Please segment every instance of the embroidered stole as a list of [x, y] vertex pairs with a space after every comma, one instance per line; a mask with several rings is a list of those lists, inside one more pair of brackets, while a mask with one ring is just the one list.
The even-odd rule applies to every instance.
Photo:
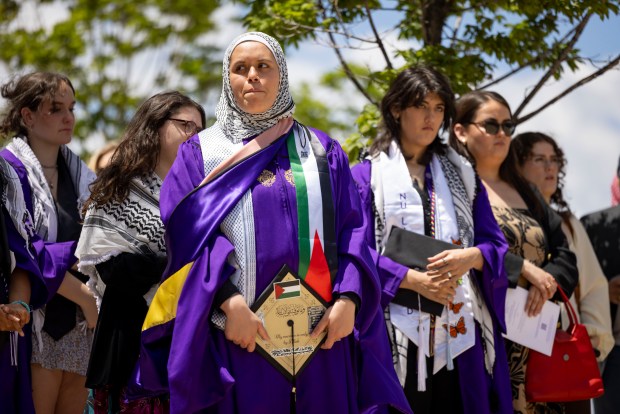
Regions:
[[[393, 346], [394, 364], [402, 385], [406, 381], [407, 345], [409, 339], [418, 346], [418, 389], [424, 392], [426, 376], [426, 356], [430, 356], [429, 341], [433, 335], [434, 359], [434, 374], [446, 365], [451, 369], [453, 359], [475, 344], [474, 318], [480, 323], [484, 330], [491, 323], [489, 314], [478, 309], [485, 307], [475, 282], [465, 274], [450, 307], [445, 309], [441, 317], [437, 317], [435, 331], [431, 332], [430, 315], [390, 303], [386, 313], [386, 319]], [[420, 233], [424, 232], [421, 202], [411, 183], [404, 159], [396, 144], [392, 142], [388, 154], [382, 153], [373, 159], [371, 180], [375, 201], [377, 250], [381, 252], [390, 230], [393, 225]], [[436, 204], [435, 231], [437, 238], [450, 242], [460, 240], [466, 248], [473, 244], [473, 223], [471, 211], [474, 192], [464, 185], [456, 170], [456, 162], [449, 152], [447, 156], [434, 156], [430, 164], [430, 171], [435, 189]], [[495, 350], [485, 352], [487, 370], [491, 368]], [[493, 343], [485, 335], [485, 341], [492, 349]]]
[[[277, 150], [272, 146], [279, 144], [276, 135], [264, 140], [260, 136], [255, 139], [261, 141], [260, 146], [249, 143], [244, 147], [239, 147], [226, 138], [217, 125], [199, 134], [207, 179], [181, 201], [168, 220], [167, 245], [191, 246], [192, 253], [172, 249], [162, 283], [154, 298], [142, 330], [166, 323], [175, 318], [178, 300], [186, 278], [196, 257], [214, 230], [219, 227], [234, 246], [234, 257], [227, 258], [237, 270], [230, 278], [251, 306], [254, 297], [256, 282], [256, 257], [254, 233], [254, 212], [249, 188], [257, 176], [245, 178], [237, 183], [243, 190], [236, 199], [219, 199], [211, 205], [208, 211], [197, 211], [196, 206], [203, 193], [215, 193], [225, 175], [246, 162], [252, 162], [252, 170], [261, 171], [268, 160], [264, 154], [275, 154]], [[300, 197], [313, 201], [298, 202], [298, 216], [307, 218], [298, 220], [304, 223], [305, 237], [300, 236], [300, 243], [310, 244], [309, 234], [313, 234], [312, 247], [304, 258], [307, 271], [298, 273], [323, 297], [331, 299], [331, 291], [337, 268], [337, 251], [335, 235], [335, 216], [328, 163], [325, 150], [315, 134], [297, 123], [290, 134], [282, 139], [289, 140], [297, 147], [295, 141], [299, 140], [300, 151], [289, 151], [292, 168], [305, 171], [298, 177], [294, 177], [296, 184], [304, 180], [305, 190]], [[196, 227], [181, 236], [170, 230], [183, 225], [187, 217], [192, 217], [194, 222], [207, 225], [204, 229]], [[220, 329], [224, 329], [226, 315], [214, 309], [210, 320]], [[318, 219], [311, 214], [308, 207], [318, 205], [313, 199], [320, 198], [322, 219]], [[312, 150], [302, 155], [303, 148], [309, 144]], [[253, 145], [250, 151], [243, 149], [249, 145]], [[174, 237], [183, 237], [179, 241]], [[311, 231], [310, 222], [314, 226]]]
[[298, 217], [299, 261], [298, 273], [325, 301], [330, 302], [332, 298], [332, 286], [337, 268], [337, 254], [335, 228], [335, 214], [332, 196], [329, 168], [325, 150], [315, 134], [306, 127], [297, 123], [287, 138], [287, 147], [295, 185]]

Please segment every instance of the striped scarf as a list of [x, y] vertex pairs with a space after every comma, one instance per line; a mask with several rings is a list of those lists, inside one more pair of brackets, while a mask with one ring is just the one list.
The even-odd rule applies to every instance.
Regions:
[[[27, 170], [28, 180], [32, 191], [34, 222], [35, 231], [44, 241], [55, 242], [57, 235], [57, 218], [55, 202], [39, 161], [27, 142], [27, 138], [19, 136], [15, 138], [5, 147], [20, 160]], [[77, 155], [72, 152], [67, 146], [63, 145], [60, 149], [61, 154], [68, 168], [75, 192], [78, 196], [77, 210], [81, 212], [82, 207], [90, 195], [89, 186], [96, 176]]]

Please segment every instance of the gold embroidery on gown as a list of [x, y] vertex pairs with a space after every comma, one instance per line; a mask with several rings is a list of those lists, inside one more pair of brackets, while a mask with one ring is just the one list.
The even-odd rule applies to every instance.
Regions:
[[294, 187], [295, 187], [295, 185], [293, 173], [291, 169], [289, 169], [285, 171], [284, 176], [287, 182]]
[[274, 173], [268, 170], [263, 170], [257, 179], [263, 186], [267, 187], [271, 187], [275, 182], [276, 178]]

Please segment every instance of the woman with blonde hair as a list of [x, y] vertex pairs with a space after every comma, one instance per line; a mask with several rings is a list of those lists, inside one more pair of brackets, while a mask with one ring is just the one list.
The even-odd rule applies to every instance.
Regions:
[[88, 163], [88, 167], [97, 174], [110, 163], [112, 157], [115, 151], [119, 144], [118, 141], [110, 141], [93, 153], [89, 159]]

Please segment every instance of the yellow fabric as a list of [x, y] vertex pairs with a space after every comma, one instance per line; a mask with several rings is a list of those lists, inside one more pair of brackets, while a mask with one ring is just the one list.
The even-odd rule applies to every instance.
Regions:
[[148, 310], [142, 329], [143, 331], [158, 325], [163, 324], [175, 318], [179, 301], [180, 295], [188, 274], [192, 267], [194, 262], [190, 262], [163, 282], [159, 287]]

